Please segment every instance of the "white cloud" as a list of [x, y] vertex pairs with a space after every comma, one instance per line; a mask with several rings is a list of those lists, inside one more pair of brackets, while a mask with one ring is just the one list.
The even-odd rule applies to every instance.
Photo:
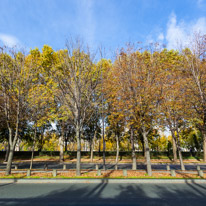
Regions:
[[189, 46], [190, 39], [191, 39], [194, 34], [194, 33], [198, 33], [205, 34], [206, 32], [206, 18], [203, 17], [194, 22], [189, 22], [187, 23], [182, 20], [183, 21], [178, 22], [175, 14], [173, 13], [170, 17], [169, 21], [168, 21], [166, 34], [167, 46], [168, 49], [179, 49], [179, 47], [185, 46]]
[[160, 33], [157, 38], [159, 41], [163, 41], [164, 39], [164, 34], [162, 33]]
[[154, 43], [154, 39], [153, 39], [152, 35], [148, 35], [146, 38], [146, 42], [147, 44], [151, 44]]
[[5, 45], [9, 47], [13, 47], [19, 45], [20, 45], [20, 41], [14, 36], [1, 33], [0, 34], [0, 41]]
[[194, 32], [197, 31], [195, 32], [200, 32], [204, 34], [206, 33], [206, 18], [199, 18], [196, 23], [192, 25], [192, 31]]

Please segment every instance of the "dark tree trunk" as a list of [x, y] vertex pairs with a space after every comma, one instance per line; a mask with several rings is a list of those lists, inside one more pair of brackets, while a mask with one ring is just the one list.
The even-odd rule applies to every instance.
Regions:
[[99, 155], [100, 157], [101, 147], [101, 139], [99, 139]]
[[132, 170], [136, 170], [137, 169], [136, 158], [135, 150], [134, 143], [134, 136], [133, 129], [131, 129], [131, 139], [132, 153]]
[[141, 138], [142, 148], [142, 153], [145, 158], [145, 147], [144, 140], [145, 139]]
[[10, 150], [9, 141], [6, 148], [6, 152], [4, 162], [7, 162], [8, 160]]
[[67, 152], [67, 146], [68, 142], [68, 138], [69, 137], [65, 138], [65, 152]]
[[146, 162], [147, 168], [147, 172], [149, 176], [152, 176], [152, 170], [150, 156], [150, 152], [148, 140], [147, 135], [147, 134], [143, 129], [143, 133], [142, 134], [144, 139], [145, 147]]

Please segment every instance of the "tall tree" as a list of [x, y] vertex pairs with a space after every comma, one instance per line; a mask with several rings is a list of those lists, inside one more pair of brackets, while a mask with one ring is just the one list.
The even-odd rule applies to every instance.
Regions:
[[75, 128], [77, 144], [77, 154], [76, 175], [81, 175], [80, 167], [81, 165], [81, 135], [83, 131], [83, 127], [85, 120], [87, 111], [89, 110], [92, 105], [92, 101], [95, 93], [95, 91], [100, 79], [100, 72], [93, 62], [92, 63], [91, 55], [89, 51], [85, 52], [81, 46], [79, 42], [74, 47], [67, 45], [67, 50], [59, 51], [59, 64], [54, 68], [52, 76], [54, 80], [58, 85], [58, 88], [61, 96], [64, 101], [65, 106], [67, 107], [70, 112]]
[[115, 164], [118, 165], [119, 158], [119, 154], [120, 148], [121, 137], [124, 136], [125, 130], [125, 120], [124, 116], [121, 115], [121, 112], [116, 111], [115, 108], [116, 107], [111, 106], [113, 107], [109, 109], [108, 124], [107, 131], [107, 135], [108, 137], [113, 136], [116, 142], [116, 155]]
[[[94, 157], [93, 153], [94, 149], [94, 144], [96, 140], [101, 138], [101, 133], [100, 118], [100, 114], [98, 110], [98, 108], [95, 108], [96, 111], [92, 111], [88, 112], [89, 117], [90, 117], [88, 122], [87, 120], [84, 124], [83, 131], [83, 138], [89, 142], [90, 150], [90, 161], [93, 162], [93, 157]], [[92, 109], [94, 109], [93, 107]], [[91, 114], [92, 112], [92, 116]]]
[[186, 122], [187, 116], [187, 111], [185, 106], [186, 104], [184, 96], [185, 92], [183, 84], [184, 79], [183, 79], [180, 71], [182, 64], [182, 56], [177, 52], [172, 50], [168, 52], [166, 49], [161, 52], [161, 59], [163, 63], [162, 70], [163, 68], [163, 73], [161, 81], [161, 86], [162, 94], [161, 101], [160, 112], [163, 116], [164, 123], [169, 129], [172, 135], [173, 142], [175, 143], [175, 147], [173, 144], [174, 161], [176, 161], [177, 156], [176, 155], [176, 147], [178, 152], [182, 171], [186, 169], [185, 168], [183, 162], [180, 141], [180, 133], [184, 126]]
[[0, 89], [3, 96], [3, 104], [1, 109], [4, 113], [9, 134], [9, 145], [10, 149], [8, 159], [6, 170], [6, 175], [10, 174], [14, 151], [17, 141], [19, 137], [19, 129], [21, 121], [25, 118], [26, 113], [28, 104], [27, 103], [28, 95], [30, 87], [31, 77], [30, 71], [28, 69], [25, 65], [25, 55], [22, 53], [14, 51], [15, 50], [10, 51], [10, 55], [3, 50], [2, 49], [0, 56]]
[[189, 104], [190, 102], [191, 108], [190, 106], [192, 112], [193, 118], [195, 118], [199, 121], [195, 121], [197, 126], [202, 133], [203, 135], [203, 147], [204, 153], [203, 157], [205, 162], [206, 162], [206, 35], [204, 35], [196, 34], [191, 44], [191, 49], [186, 49], [183, 51], [184, 59], [184, 65], [182, 69], [183, 74], [187, 77], [187, 81], [185, 81], [186, 93], [186, 97]]
[[127, 48], [127, 50], [122, 50], [120, 54], [117, 57], [112, 71], [114, 79], [113, 80], [113, 88], [111, 95], [116, 96], [116, 100], [114, 104], [119, 104], [119, 106], [126, 116], [127, 126], [130, 130], [131, 134], [132, 151], [133, 161], [133, 169], [136, 169], [136, 159], [134, 145], [134, 130], [140, 131], [143, 137], [145, 146], [146, 155], [147, 171], [150, 176], [152, 173], [150, 158], [150, 152], [148, 138], [148, 134], [152, 131], [155, 124], [155, 120], [157, 117], [156, 112], [158, 101], [158, 96], [159, 92], [158, 85], [159, 72], [157, 58], [158, 54], [157, 52], [153, 53], [146, 51], [142, 53], [138, 51], [134, 51], [130, 48]]
[[51, 126], [50, 122], [52, 119], [53, 111], [55, 108], [53, 90], [54, 86], [48, 77], [49, 71], [51, 67], [55, 61], [55, 54], [51, 48], [45, 45], [42, 49], [42, 54], [38, 48], [31, 50], [29, 54], [26, 57], [26, 65], [32, 75], [31, 84], [28, 97], [28, 120], [33, 130], [33, 136], [32, 140], [33, 142], [30, 169], [32, 169], [32, 165], [34, 150], [37, 143], [38, 145], [38, 149], [41, 150], [43, 146], [43, 141], [45, 130], [48, 130]]

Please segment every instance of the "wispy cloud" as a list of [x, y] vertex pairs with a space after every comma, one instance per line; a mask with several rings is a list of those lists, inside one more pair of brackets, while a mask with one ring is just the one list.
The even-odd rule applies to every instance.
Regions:
[[152, 35], [150, 34], [146, 36], [146, 42], [145, 40], [146, 45], [149, 44], [154, 43], [154, 39]]
[[14, 36], [2, 33], [0, 33], [0, 42], [1, 42], [5, 45], [9, 47], [12, 47], [20, 45], [20, 41]]
[[204, 0], [197, 0], [197, 6], [200, 8], [204, 7], [206, 5], [206, 1]]
[[163, 41], [164, 39], [164, 34], [162, 33], [160, 33], [157, 38], [159, 41]]
[[203, 0], [197, 0], [197, 4], [200, 5], [203, 3]]
[[167, 26], [166, 36], [167, 44], [168, 49], [177, 49], [180, 47], [185, 46], [189, 46], [189, 43], [194, 33], [199, 33], [203, 34], [206, 33], [206, 18], [204, 17], [200, 18], [193, 22], [186, 22], [182, 20], [178, 22], [177, 19], [176, 15], [173, 13], [172, 13], [169, 19]]

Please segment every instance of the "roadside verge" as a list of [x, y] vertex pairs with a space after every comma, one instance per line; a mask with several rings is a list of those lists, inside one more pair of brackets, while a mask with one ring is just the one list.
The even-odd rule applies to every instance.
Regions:
[[144, 179], [122, 179], [102, 178], [94, 178], [96, 179], [88, 178], [81, 178], [77, 179], [77, 178], [70, 179], [52, 178], [53, 179], [47, 178], [49, 179], [44, 178], [34, 179], [30, 178], [22, 179], [12, 178], [14, 179], [7, 178], [9, 179], [3, 178], [1, 179], [0, 180], [0, 184], [11, 183], [27, 183], [31, 184], [32, 183], [36, 184], [36, 183], [40, 184], [54, 183], [75, 184], [73, 183], [84, 183], [88, 184], [93, 183], [97, 184], [104, 183], [117, 183], [136, 184], [149, 183], [147, 184], [153, 183], [151, 184], [156, 184], [179, 183], [188, 183], [193, 184], [191, 183], [198, 184], [206, 184], [206, 179], [150, 179], [152, 178]]

